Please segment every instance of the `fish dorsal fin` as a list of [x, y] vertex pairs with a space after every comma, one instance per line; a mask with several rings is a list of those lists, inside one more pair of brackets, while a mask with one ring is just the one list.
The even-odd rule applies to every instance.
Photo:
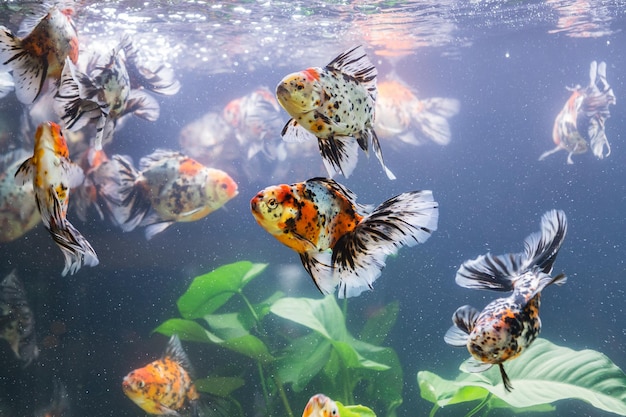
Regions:
[[356, 194], [341, 184], [337, 183], [334, 179], [320, 177], [316, 177], [306, 181], [306, 183], [314, 183], [321, 184], [329, 189], [333, 192], [338, 194], [346, 198], [351, 205], [355, 207], [357, 213], [364, 216], [372, 212], [374, 208], [372, 205], [368, 205], [360, 204], [356, 202], [357, 197]]
[[182, 346], [181, 342], [177, 334], [173, 334], [170, 338], [166, 347], [163, 357], [168, 358], [176, 362], [182, 366], [189, 374], [193, 374], [192, 366], [190, 361]]
[[377, 74], [377, 69], [368, 58], [363, 46], [360, 45], [344, 52], [331, 61], [326, 67], [327, 70], [334, 71], [338, 71], [343, 74], [351, 76], [356, 80], [366, 89], [373, 100], [376, 100], [377, 92], [376, 84]]
[[318, 138], [313, 134], [300, 125], [295, 119], [290, 119], [287, 123], [282, 130], [281, 135], [284, 141], [290, 143], [301, 143], [306, 141], [315, 140]]
[[139, 162], [139, 167], [140, 171], [144, 171], [150, 168], [156, 164], [162, 163], [164, 160], [184, 157], [184, 155], [179, 152], [171, 150], [159, 148], [152, 153], [148, 155], [141, 158]]
[[542, 216], [540, 232], [534, 233], [526, 238], [524, 244], [525, 244], [524, 261], [521, 266], [523, 273], [526, 269], [538, 266], [544, 272], [548, 274], [552, 271], [553, 264], [567, 232], [567, 219], [565, 213], [560, 210], [552, 210], [547, 212]]

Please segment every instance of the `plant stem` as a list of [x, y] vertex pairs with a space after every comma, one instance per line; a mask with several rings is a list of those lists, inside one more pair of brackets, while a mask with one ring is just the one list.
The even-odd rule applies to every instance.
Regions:
[[481, 402], [480, 404], [479, 404], [467, 414], [466, 415], [465, 417], [470, 417], [476, 414], [477, 413], [487, 405], [492, 395], [490, 392]]
[[434, 417], [434, 416], [436, 412], [440, 407], [435, 403], [429, 414], [429, 417]]
[[282, 382], [281, 382], [276, 374], [274, 374], [273, 377], [275, 383], [278, 389], [279, 394], [283, 402], [283, 404], [288, 415], [288, 417], [294, 417], [294, 416], [287, 398]]
[[260, 377], [261, 385], [263, 393], [265, 400], [266, 407], [270, 406], [269, 405], [269, 396], [268, 392], [264, 373], [263, 368], [260, 362], [258, 360], [257, 362], [257, 366]]
[[240, 289], [238, 292], [238, 293], [242, 298], [244, 301], [244, 302], [250, 311], [254, 319], [257, 324], [258, 325], [260, 321], [258, 316], [254, 310], [254, 309], [247, 298]]

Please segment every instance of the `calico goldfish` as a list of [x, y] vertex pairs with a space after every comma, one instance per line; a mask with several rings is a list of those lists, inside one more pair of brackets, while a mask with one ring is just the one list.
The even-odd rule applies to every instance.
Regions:
[[[38, 98], [48, 78], [57, 81], [60, 77], [66, 58], [68, 58], [75, 64], [78, 59], [79, 49], [78, 38], [72, 18], [73, 12], [72, 8], [59, 8], [59, 6], [43, 6], [47, 8], [45, 15], [36, 22], [29, 34], [20, 39], [4, 26], [0, 26], [0, 64], [7, 66], [12, 71], [17, 98], [24, 104], [30, 104]], [[25, 26], [31, 26], [28, 21]]]
[[23, 162], [15, 174], [15, 179], [20, 186], [32, 182], [37, 204], [43, 223], [62, 252], [65, 259], [65, 267], [61, 275], [73, 274], [79, 270], [83, 264], [90, 266], [96, 266], [99, 262], [97, 255], [89, 243], [73, 225], [66, 218], [71, 188], [77, 187], [82, 184], [84, 176], [82, 169], [70, 161], [68, 147], [59, 125], [52, 122], [47, 122], [39, 125], [35, 134], [34, 155]]
[[590, 81], [588, 86], [583, 88], [579, 85], [569, 89], [572, 93], [564, 106], [555, 119], [552, 136], [556, 147], [543, 153], [538, 160], [542, 160], [553, 153], [563, 150], [568, 152], [567, 164], [573, 164], [572, 155], [584, 153], [591, 147], [592, 151], [597, 158], [602, 159], [610, 154], [610, 146], [605, 133], [605, 120], [610, 116], [609, 105], [617, 103], [612, 89], [606, 79], [606, 64], [602, 62], [591, 61], [589, 75]]
[[277, 100], [292, 118], [284, 127], [282, 133], [283, 139], [288, 142], [301, 142], [307, 140], [317, 139], [320, 152], [329, 176], [340, 173], [345, 177], [349, 176], [356, 167], [359, 147], [367, 154], [371, 145], [388, 178], [395, 179], [394, 175], [385, 165], [378, 139], [374, 130], [374, 119], [377, 90], [376, 84], [377, 70], [367, 56], [363, 46], [358, 46], [339, 55], [324, 68], [314, 67], [288, 75], [281, 80], [276, 89]]
[[123, 393], [147, 413], [154, 415], [172, 415], [179, 416], [181, 411], [190, 410], [193, 417], [199, 416], [199, 395], [191, 378], [191, 366], [188, 358], [177, 335], [172, 335], [168, 343], [164, 355], [159, 359], [141, 368], [134, 370], [125, 376], [122, 385]]
[[256, 194], [251, 201], [252, 214], [260, 226], [282, 243], [298, 253], [304, 267], [320, 291], [325, 294], [332, 293], [339, 284], [339, 297], [353, 297], [372, 287], [372, 283], [380, 276], [387, 255], [395, 254], [401, 246], [411, 246], [426, 241], [437, 227], [438, 215], [438, 205], [433, 199], [432, 192], [427, 190], [403, 193], [388, 200], [376, 208], [358, 204], [354, 193], [332, 179], [314, 178], [307, 181], [289, 185], [285, 184], [268, 187]]
[[17, 185], [14, 179], [14, 175], [19, 167], [30, 155], [25, 149], [17, 149], [0, 156], [0, 242], [8, 242], [17, 239], [35, 227], [40, 222], [41, 218], [36, 203], [33, 187], [29, 185]]
[[505, 390], [510, 391], [512, 386], [502, 364], [519, 356], [537, 337], [541, 329], [541, 321], [539, 315], [541, 293], [544, 288], [552, 284], [561, 285], [566, 282], [566, 277], [562, 274], [552, 277], [553, 264], [567, 232], [567, 220], [564, 212], [553, 210], [543, 214], [540, 232], [531, 234], [524, 241], [525, 251], [521, 253], [509, 254], [497, 256], [487, 254], [461, 264], [456, 276], [457, 285], [468, 288], [513, 292], [510, 296], [494, 300], [481, 311], [467, 305], [458, 308], [452, 318], [454, 326], [449, 329], [444, 338], [447, 343], [453, 346], [465, 346], [471, 355], [469, 368], [470, 372], [481, 372], [498, 364]]
[[94, 145], [96, 150], [101, 150], [103, 145], [111, 142], [116, 127], [122, 118], [129, 115], [134, 115], [148, 121], [156, 121], [160, 113], [159, 103], [137, 83], [134, 88], [127, 67], [127, 58], [125, 51], [136, 54], [129, 37], [125, 36], [120, 43], [106, 55], [95, 56], [88, 65], [87, 73], [80, 72], [73, 63], [68, 59], [63, 70], [58, 91], [55, 95], [55, 110], [63, 122], [66, 129], [73, 131], [79, 130], [89, 122], [96, 121], [96, 134]]
[[302, 417], [340, 417], [339, 411], [337, 406], [335, 402], [328, 397], [323, 394], [316, 394], [310, 398], [303, 412]]
[[33, 312], [28, 303], [25, 290], [15, 271], [13, 271], [0, 282], [0, 337], [6, 340], [17, 358], [24, 362], [25, 367], [38, 357], [39, 350], [36, 344], [35, 323]]
[[[113, 155], [112, 161], [117, 167], [118, 180], [110, 181], [102, 181], [97, 178], [93, 181], [101, 186], [101, 195], [108, 204], [108, 208], [116, 222], [124, 231], [129, 231], [138, 226], [145, 226], [148, 240], [175, 222], [189, 222], [198, 220], [218, 209], [238, 194], [237, 183], [224, 171], [207, 167], [187, 156], [174, 151], [158, 150], [140, 160], [140, 171], [136, 170], [129, 159], [120, 155]], [[111, 168], [107, 168], [107, 175], [110, 179]]]
[[378, 84], [378, 96], [376, 102], [376, 117], [374, 126], [379, 138], [384, 139], [396, 139], [411, 145], [419, 145], [425, 141], [431, 141], [441, 145], [446, 145], [450, 142], [451, 134], [448, 119], [458, 113], [460, 105], [458, 100], [450, 98], [434, 97], [420, 100], [406, 84], [392, 78]]

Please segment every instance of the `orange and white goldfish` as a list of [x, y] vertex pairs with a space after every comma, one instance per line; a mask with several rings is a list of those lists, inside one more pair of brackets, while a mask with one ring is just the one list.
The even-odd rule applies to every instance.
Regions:
[[40, 222], [41, 218], [36, 203], [33, 187], [29, 185], [19, 185], [15, 182], [14, 175], [19, 167], [30, 155], [25, 149], [18, 149], [0, 156], [0, 242], [9, 242], [19, 238], [32, 229]]
[[388, 200], [376, 208], [358, 204], [354, 193], [331, 179], [315, 178], [302, 182], [289, 185], [285, 184], [267, 187], [251, 199], [252, 213], [259, 225], [281, 242], [298, 253], [305, 268], [320, 291], [325, 294], [332, 293], [339, 284], [339, 297], [353, 297], [372, 287], [372, 283], [380, 276], [387, 255], [395, 254], [401, 246], [411, 246], [426, 241], [437, 227], [438, 217], [438, 205], [433, 199], [432, 192], [427, 190], [403, 193]]
[[33, 312], [28, 303], [25, 290], [15, 271], [13, 271], [0, 282], [0, 337], [6, 340], [9, 344], [16, 357], [22, 361], [26, 367], [38, 357], [39, 350], [36, 344], [35, 322]]
[[38, 20], [28, 35], [20, 39], [4, 26], [0, 26], [0, 64], [7, 66], [12, 71], [17, 98], [24, 104], [30, 104], [38, 98], [47, 79], [59, 80], [66, 58], [70, 59], [73, 63], [77, 63], [79, 51], [78, 38], [72, 18], [73, 12], [72, 8], [60, 8], [56, 6], [45, 6], [47, 10], [46, 14]]
[[537, 337], [541, 329], [541, 321], [539, 315], [541, 293], [546, 286], [553, 284], [561, 285], [566, 282], [566, 277], [562, 274], [552, 277], [553, 264], [567, 232], [567, 220], [564, 211], [551, 210], [542, 216], [540, 232], [531, 234], [524, 240], [525, 252], [495, 256], [489, 253], [463, 263], [457, 272], [456, 281], [461, 287], [499, 291], [513, 291], [510, 296], [494, 300], [481, 311], [467, 305], [458, 308], [452, 318], [454, 326], [449, 329], [444, 338], [447, 343], [453, 346], [465, 346], [472, 357], [469, 362], [469, 372], [481, 372], [495, 365], [499, 367], [505, 390], [510, 391], [512, 386], [504, 368], [503, 363], [519, 356]]
[[602, 62], [591, 61], [589, 74], [590, 82], [588, 86], [584, 88], [579, 85], [570, 89], [572, 93], [568, 100], [555, 119], [552, 136], [556, 147], [543, 153], [538, 160], [542, 160], [552, 154], [565, 149], [568, 153], [567, 164], [573, 164], [572, 155], [584, 153], [591, 147], [592, 151], [597, 158], [602, 159], [610, 154], [610, 147], [605, 132], [605, 120], [610, 116], [609, 105], [616, 103], [616, 98], [606, 79], [606, 64]]
[[422, 144], [425, 140], [434, 142], [440, 145], [446, 145], [450, 142], [451, 134], [448, 119], [459, 112], [460, 105], [458, 100], [450, 98], [434, 97], [421, 100], [417, 98], [413, 91], [405, 84], [396, 79], [391, 78], [378, 84], [378, 96], [376, 102], [376, 117], [374, 127], [380, 139], [399, 139], [401, 142], [416, 146]]
[[288, 75], [281, 80], [276, 89], [277, 100], [292, 118], [285, 126], [282, 132], [283, 139], [288, 142], [301, 142], [306, 140], [317, 139], [324, 164], [330, 177], [340, 172], [345, 178], [349, 176], [356, 167], [359, 147], [367, 154], [371, 145], [388, 178], [395, 179], [393, 173], [385, 166], [379, 142], [374, 129], [374, 118], [377, 89], [376, 85], [377, 71], [367, 56], [363, 46], [358, 46], [339, 55], [324, 68], [314, 67]]
[[286, 159], [285, 143], [278, 134], [284, 123], [280, 116], [280, 106], [268, 88], [260, 87], [247, 95], [230, 101], [223, 110], [223, 116], [233, 129], [238, 143], [247, 154], [249, 160], [261, 151], [267, 159], [282, 161]]
[[61, 275], [65, 276], [69, 271], [71, 275], [79, 270], [83, 264], [90, 266], [96, 266], [99, 262], [97, 255], [89, 243], [71, 223], [66, 218], [71, 188], [77, 187], [82, 184], [84, 176], [82, 169], [77, 165], [71, 162], [67, 145], [59, 125], [52, 122], [47, 122], [39, 125], [35, 134], [34, 155], [22, 163], [15, 175], [15, 179], [20, 186], [32, 182], [38, 209], [44, 224], [61, 250], [65, 259], [65, 267]]
[[[59, 88], [55, 96], [55, 110], [63, 122], [66, 129], [73, 131], [79, 130], [91, 121], [96, 121], [96, 134], [94, 145], [96, 150], [101, 150], [103, 145], [111, 142], [116, 127], [123, 117], [134, 115], [148, 121], [156, 121], [160, 114], [159, 103], [143, 88], [150, 83], [142, 78], [138, 80], [132, 79], [128, 71], [129, 54], [132, 55], [133, 62], [137, 61], [136, 52], [129, 36], [124, 36], [121, 42], [106, 55], [95, 56], [88, 65], [87, 73], [83, 73], [68, 59], [63, 70]], [[171, 92], [166, 88], [158, 84], [150, 90], [163, 94]], [[146, 77], [153, 77], [155, 83], [163, 83], [163, 78], [158, 78], [157, 74], [147, 72]], [[170, 90], [177, 92], [179, 87], [174, 87], [168, 84]], [[135, 68], [133, 74], [140, 74], [139, 68]]]
[[188, 358], [177, 335], [172, 335], [168, 343], [164, 355], [158, 360], [154, 361], [143, 367], [135, 370], [126, 375], [122, 384], [122, 388], [126, 396], [134, 402], [146, 412], [152, 415], [170, 415], [179, 416], [181, 412], [189, 410], [194, 417], [199, 416], [199, 395], [191, 378], [191, 366]]
[[302, 417], [340, 417], [339, 411], [337, 406], [333, 400], [323, 394], [316, 394], [310, 398], [303, 412]]
[[[175, 222], [190, 222], [198, 220], [218, 209], [238, 194], [238, 184], [224, 171], [206, 167], [193, 159], [180, 153], [161, 149], [140, 160], [140, 171], [136, 170], [129, 159], [120, 155], [114, 155], [111, 159], [116, 166], [119, 178], [114, 181], [101, 181], [95, 178], [94, 182], [101, 185], [101, 192], [117, 224], [125, 231], [129, 231], [138, 226], [145, 226], [148, 240]], [[107, 168], [109, 178], [110, 168]]]

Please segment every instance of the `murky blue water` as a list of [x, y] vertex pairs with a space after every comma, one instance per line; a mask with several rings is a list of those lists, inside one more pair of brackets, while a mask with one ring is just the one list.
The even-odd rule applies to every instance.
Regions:
[[[158, 148], [180, 149], [179, 134], [183, 127], [211, 111], [220, 113], [227, 103], [265, 85], [272, 91], [285, 74], [312, 66], [322, 66], [351, 46], [363, 44], [383, 79], [391, 74], [412, 88], [419, 98], [444, 97], [459, 99], [460, 111], [449, 119], [451, 139], [445, 147], [429, 140], [416, 147], [393, 139], [381, 140], [386, 162], [399, 179], [388, 181], [375, 159], [361, 156], [353, 176], [336, 179], [356, 193], [360, 202], [376, 204], [407, 190], [431, 189], [440, 206], [439, 228], [425, 244], [403, 249], [389, 261], [373, 290], [349, 301], [348, 327], [355, 335], [372, 311], [395, 300], [401, 304], [398, 321], [384, 344], [398, 352], [404, 376], [403, 404], [397, 409], [397, 416], [426, 416], [433, 405], [420, 398], [415, 374], [424, 369], [452, 379], [468, 352], [447, 346], [442, 339], [455, 309], [465, 303], [481, 307], [494, 298], [492, 293], [459, 288], [453, 280], [460, 263], [492, 250], [496, 254], [521, 251], [524, 237], [538, 229], [541, 215], [553, 207], [567, 212], [569, 231], [554, 268], [570, 277], [566, 285], [549, 287], [542, 297], [542, 337], [564, 347], [598, 350], [626, 370], [625, 279], [626, 147], [623, 143], [626, 124], [623, 100], [626, 95], [626, 2], [562, 1], [531, 2], [329, 2], [82, 2], [76, 6], [76, 24], [84, 50], [106, 50], [117, 42], [122, 31], [130, 34], [148, 58], [169, 63], [183, 86], [177, 95], [157, 98], [162, 111], [156, 123], [132, 118], [117, 130], [105, 152], [129, 155], [136, 161]], [[260, 189], [273, 184], [295, 182], [326, 174], [316, 152], [308, 156], [292, 152], [284, 162], [215, 153], [206, 164], [224, 169], [238, 182], [240, 194], [218, 211], [196, 222], [176, 224], [147, 242], [141, 229], [125, 233], [90, 211], [86, 222], [78, 220], [71, 207], [69, 217], [98, 253], [100, 265], [82, 268], [75, 276], [61, 277], [63, 257], [41, 225], [15, 241], [0, 244], [1, 276], [16, 268], [26, 287], [35, 316], [41, 357], [23, 370], [5, 343], [0, 344], [0, 403], [2, 416], [31, 416], [49, 401], [54, 377], [66, 383], [73, 416], [140, 416], [144, 413], [121, 393], [121, 379], [131, 370], [159, 357], [167, 338], [150, 332], [163, 321], [177, 315], [175, 302], [195, 276], [240, 259], [269, 263], [268, 271], [248, 289], [257, 302], [279, 290], [293, 297], [321, 298], [294, 253], [261, 229], [250, 215], [249, 200]], [[565, 87], [588, 83], [589, 64], [594, 60], [607, 62], [607, 78], [617, 99], [605, 126], [612, 153], [602, 161], [589, 152], [574, 156], [574, 164], [568, 166], [564, 150], [538, 162], [539, 155], [552, 147], [553, 121], [570, 95]], [[184, 344], [200, 376], [242, 359], [201, 344]], [[235, 393], [248, 416], [258, 415], [260, 390], [253, 366], [244, 387]], [[11, 95], [2, 100], [4, 131], [15, 141], [21, 105]], [[608, 415], [581, 401], [559, 401], [553, 415], [584, 416]], [[6, 1], [1, 4], [0, 24], [16, 30], [28, 6]], [[462, 415], [467, 408], [442, 409], [437, 415]], [[305, 404], [292, 404], [296, 416]], [[364, 394], [357, 401], [369, 405]], [[281, 109], [282, 123], [289, 118]]]

